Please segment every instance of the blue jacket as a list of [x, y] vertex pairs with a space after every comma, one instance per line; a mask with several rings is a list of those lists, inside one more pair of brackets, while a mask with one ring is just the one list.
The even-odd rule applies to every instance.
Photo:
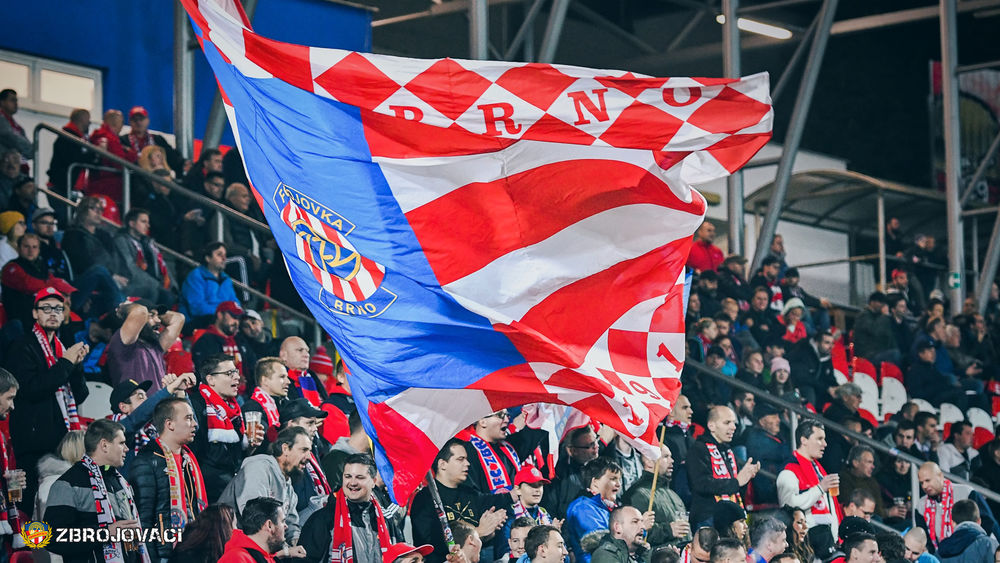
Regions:
[[188, 318], [215, 314], [216, 306], [225, 301], [234, 301], [239, 303], [231, 278], [223, 271], [218, 279], [203, 265], [190, 272], [182, 285], [180, 311]]
[[989, 537], [982, 527], [972, 522], [964, 522], [955, 527], [953, 534], [940, 542], [937, 554], [942, 563], [956, 562], [970, 562], [979, 561], [988, 562], [993, 556], [997, 548], [997, 540]]
[[570, 551], [574, 553], [576, 563], [590, 563], [591, 553], [599, 544], [604, 535], [608, 533], [610, 512], [599, 494], [588, 495], [577, 497], [569, 506], [563, 528]]

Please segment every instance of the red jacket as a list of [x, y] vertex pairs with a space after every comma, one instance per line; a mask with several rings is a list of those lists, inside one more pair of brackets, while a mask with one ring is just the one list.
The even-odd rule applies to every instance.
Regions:
[[[219, 559], [219, 563], [254, 563], [262, 560], [273, 563], [275, 559], [242, 531], [237, 529], [233, 533], [232, 537], [226, 544], [223, 556]], [[256, 558], [248, 552], [251, 551], [255, 552]]]
[[688, 266], [700, 272], [710, 270], [717, 270], [724, 260], [724, 256], [721, 250], [715, 245], [699, 240], [692, 245], [687, 263]]

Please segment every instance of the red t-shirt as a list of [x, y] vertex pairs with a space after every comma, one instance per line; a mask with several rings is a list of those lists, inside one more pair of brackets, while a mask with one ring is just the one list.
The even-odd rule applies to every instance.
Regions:
[[724, 260], [724, 256], [720, 248], [700, 240], [695, 242], [692, 246], [687, 263], [688, 266], [700, 272], [711, 270], [717, 270]]

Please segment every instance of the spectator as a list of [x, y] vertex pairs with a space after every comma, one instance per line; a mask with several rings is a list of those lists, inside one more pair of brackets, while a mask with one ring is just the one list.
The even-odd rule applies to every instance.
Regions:
[[191, 349], [192, 357], [195, 364], [200, 366], [205, 359], [213, 355], [224, 354], [231, 356], [238, 371], [242, 374], [242, 360], [234, 337], [238, 329], [239, 319], [243, 314], [243, 310], [236, 301], [225, 301], [216, 306], [214, 323], [200, 334], [196, 336]]
[[248, 366], [254, 366], [260, 358], [278, 356], [279, 350], [279, 342], [275, 340], [269, 330], [265, 330], [263, 319], [257, 311], [246, 309], [239, 323], [239, 332], [235, 337], [241, 356]]
[[246, 504], [240, 522], [240, 528], [232, 532], [232, 537], [226, 542], [224, 552], [218, 563], [249, 563], [263, 561], [267, 563], [275, 563], [271, 553], [279, 552], [283, 555], [293, 555], [301, 558], [303, 549], [299, 545], [289, 549], [283, 547], [286, 535], [286, 517], [281, 502], [272, 498], [264, 497], [249, 500]]
[[282, 343], [279, 350], [279, 356], [288, 368], [292, 385], [290, 396], [296, 398], [305, 398], [315, 407], [319, 408], [322, 403], [327, 397], [326, 389], [320, 384], [319, 379], [308, 370], [310, 356], [308, 344], [300, 337], [294, 336], [285, 339]]
[[27, 233], [18, 238], [18, 257], [4, 266], [0, 275], [0, 282], [3, 288], [2, 295], [0, 295], [8, 318], [12, 320], [19, 320], [25, 328], [31, 324], [33, 304], [33, 297], [40, 291], [47, 287], [53, 287], [67, 297], [78, 290], [65, 280], [55, 277], [40, 258], [40, 238], [32, 233]]
[[927, 540], [927, 534], [921, 527], [912, 527], [903, 537], [906, 549], [905, 556], [908, 561], [913, 561], [919, 563], [940, 563], [936, 557], [927, 552], [926, 548]]
[[697, 231], [695, 237], [687, 262], [687, 266], [693, 269], [697, 272], [709, 271], [718, 269], [723, 262], [724, 255], [720, 249], [713, 244], [716, 236], [716, 227], [710, 222], [706, 220], [702, 224]]
[[209, 502], [214, 502], [239, 469], [244, 456], [244, 449], [251, 449], [262, 440], [263, 436], [246, 437], [242, 414], [239, 404], [235, 401], [238, 391], [239, 373], [230, 355], [218, 354], [204, 359], [198, 367], [200, 379], [203, 383], [194, 391], [189, 392], [189, 398], [198, 422], [196, 437], [191, 447], [202, 468]]
[[[826, 449], [820, 461], [823, 467], [832, 473], [839, 473], [842, 469], [846, 462], [848, 454], [851, 448], [858, 443], [851, 435], [831, 431], [828, 435], [828, 441]], [[863, 432], [863, 420], [855, 416], [848, 416], [842, 420], [841, 424], [850, 431], [855, 433], [859, 433]]]
[[[87, 454], [77, 462], [53, 484], [43, 519], [55, 528], [107, 528], [114, 537], [118, 529], [140, 528], [139, 517], [130, 487], [118, 470], [124, 462], [126, 449], [124, 431], [120, 424], [106, 419], [98, 419], [88, 426], [84, 440]], [[46, 548], [68, 560], [109, 560], [129, 562], [148, 561], [149, 557], [144, 543], [138, 542], [101, 543], [93, 541], [54, 542]]]
[[896, 217], [890, 217], [886, 222], [886, 234], [885, 251], [887, 256], [902, 257], [905, 246], [900, 220]]
[[825, 430], [822, 424], [812, 419], [800, 421], [795, 433], [797, 448], [794, 453], [795, 461], [787, 465], [777, 478], [779, 504], [804, 510], [809, 529], [819, 526], [829, 526], [831, 536], [836, 536], [841, 517], [839, 505], [828, 490], [839, 486], [839, 476], [835, 474], [828, 475], [818, 461], [822, 457], [826, 447]]
[[69, 280], [71, 278], [67, 259], [59, 247], [59, 243], [55, 239], [58, 222], [53, 209], [47, 207], [36, 209], [32, 217], [32, 229], [40, 238], [41, 247], [40, 255], [51, 272], [58, 277]]
[[654, 471], [658, 471], [659, 475], [654, 502], [652, 503], [655, 522], [648, 530], [648, 540], [650, 544], [658, 546], [668, 543], [678, 548], [691, 540], [691, 526], [685, 517], [687, 510], [678, 494], [670, 489], [670, 482], [673, 472], [674, 462], [671, 450], [665, 445], [660, 445], [661, 456], [657, 461], [643, 455], [644, 472], [640, 479], [625, 492], [623, 498], [628, 505], [636, 507], [649, 507]]
[[[152, 415], [152, 423], [159, 437], [141, 449], [131, 466], [128, 480], [132, 487], [140, 522], [143, 528], [150, 529], [166, 525], [176, 528], [183, 528], [197, 517], [209, 505], [203, 476], [197, 460], [188, 446], [194, 439], [196, 431], [196, 422], [194, 412], [186, 399], [173, 397], [158, 403]], [[148, 542], [154, 556], [162, 560], [170, 557], [174, 546], [170, 543]]]
[[718, 285], [719, 277], [715, 270], [705, 270], [699, 274], [697, 280], [697, 293], [699, 297], [701, 307], [700, 308], [701, 315], [705, 317], [713, 317], [721, 311], [721, 302], [718, 293]]
[[[350, 434], [340, 438], [333, 444], [332, 450], [321, 459], [321, 467], [324, 473], [328, 477], [332, 490], [340, 490], [344, 463], [347, 458], [354, 454], [371, 453], [370, 441], [362, 425], [360, 414], [356, 411], [350, 415], [348, 421]], [[467, 460], [463, 445], [462, 458]], [[450, 449], [444, 448], [441, 452], [450, 452]]]
[[[181, 217], [175, 202], [170, 196], [172, 192], [171, 188], [163, 182], [148, 179], [138, 175], [133, 177], [134, 188], [131, 205], [150, 210], [150, 236], [168, 247], [177, 248], [177, 230]], [[154, 175], [167, 180], [174, 180], [174, 171], [169, 168], [164, 150], [160, 146], [152, 145], [144, 148], [139, 154], [138, 164], [141, 168]]]
[[[468, 483], [483, 493], [500, 493], [509, 491], [513, 486], [513, 478], [521, 466], [521, 459], [525, 459], [538, 445], [542, 438], [547, 436], [545, 431], [526, 428], [510, 435], [508, 426], [509, 414], [505, 409], [482, 418], [473, 425], [471, 432], [461, 435], [467, 441], [465, 445], [471, 465]], [[501, 469], [498, 474], [495, 469]]]
[[13, 183], [23, 177], [21, 170], [21, 155], [16, 149], [10, 148], [5, 149], [0, 149], [0, 210], [7, 210], [13, 193]]
[[696, 561], [700, 563], [708, 562], [710, 559], [710, 554], [714, 546], [719, 540], [718, 534], [714, 528], [710, 526], [706, 526], [696, 530], [693, 537], [693, 541], [685, 547], [682, 553], [682, 560], [686, 562], [692, 562]]
[[286, 401], [290, 383], [287, 370], [279, 358], [273, 357], [264, 357], [256, 362], [253, 379], [249, 383], [248, 388], [253, 387], [250, 399], [243, 403], [243, 412], [262, 412], [266, 441], [273, 441], [281, 424], [279, 410], [282, 403]]
[[[33, 520], [42, 520], [47, 504], [51, 488], [55, 481], [85, 455], [84, 437], [85, 430], [75, 430], [66, 433], [53, 453], [45, 454], [38, 463], [39, 484], [32, 515]], [[51, 563], [59, 562], [63, 558], [49, 554]]]
[[719, 296], [724, 299], [730, 298], [736, 301], [740, 310], [745, 310], [752, 297], [752, 289], [745, 277], [745, 268], [747, 260], [739, 255], [731, 255], [726, 257], [719, 269]]
[[508, 542], [508, 546], [507, 563], [516, 563], [526, 552], [525, 541], [529, 531], [539, 525], [530, 517], [520, 517], [515, 520], [510, 528]]
[[934, 344], [928, 340], [923, 340], [916, 344], [917, 355], [916, 360], [910, 368], [905, 377], [905, 383], [912, 397], [926, 400], [935, 406], [940, 406], [944, 402], [952, 403], [964, 411], [967, 405], [966, 393], [954, 377], [940, 372], [935, 365], [938, 354]]
[[226, 544], [233, 535], [236, 524], [235, 515], [233, 509], [226, 505], [215, 504], [209, 506], [199, 514], [197, 518], [185, 528], [183, 540], [175, 546], [169, 562], [174, 563], [215, 563], [220, 560], [224, 552]]
[[53, 451], [66, 432], [81, 428], [76, 406], [87, 398], [89, 392], [80, 365], [89, 350], [85, 344], [78, 343], [64, 349], [56, 333], [63, 324], [66, 309], [64, 296], [52, 287], [37, 292], [32, 313], [35, 322], [31, 330], [15, 343], [7, 355], [7, 369], [18, 379], [19, 391], [14, 403], [19, 414], [11, 419], [10, 432], [15, 457], [26, 474], [27, 482], [22, 499], [24, 506], [33, 506], [38, 479], [37, 462], [46, 454]]
[[938, 449], [938, 463], [944, 471], [958, 475], [969, 480], [983, 462], [979, 457], [979, 452], [973, 447], [974, 435], [974, 430], [971, 424], [965, 421], [958, 421], [951, 424], [949, 438]]
[[851, 501], [854, 490], [863, 490], [871, 494], [874, 512], [881, 517], [885, 517], [885, 509], [882, 502], [881, 487], [873, 476], [875, 469], [875, 454], [871, 447], [859, 443], [851, 449], [847, 457], [847, 470], [841, 474], [840, 493], [838, 500], [844, 507]]
[[301, 528], [301, 524], [296, 507], [297, 498], [292, 483], [293, 479], [304, 472], [308, 462], [311, 442], [308, 432], [304, 428], [292, 427], [281, 431], [269, 448], [270, 452], [249, 457], [244, 460], [238, 472], [228, 484], [219, 499], [220, 503], [232, 506], [241, 514], [249, 500], [262, 497], [270, 497], [281, 502], [284, 512], [286, 525], [285, 540], [288, 545], [296, 545]]
[[792, 400], [797, 400], [794, 396], [797, 391], [791, 383], [790, 364], [784, 357], [776, 356], [771, 359], [770, 366], [771, 381], [766, 389], [773, 395]]
[[738, 540], [748, 551], [750, 548], [749, 531], [747, 521], [747, 513], [743, 507], [731, 501], [724, 500], [715, 504], [714, 508], [713, 525], [721, 538], [730, 538]]
[[550, 484], [549, 480], [544, 478], [540, 470], [532, 465], [526, 464], [515, 476], [515, 487], [511, 494], [517, 496], [517, 500], [512, 504], [507, 504], [506, 519], [499, 531], [495, 542], [494, 561], [507, 552], [513, 527], [517, 521], [527, 518], [534, 525], [548, 525], [553, 523], [553, 519], [545, 509], [540, 506], [544, 491], [544, 487]]
[[[732, 392], [732, 396], [731, 407], [736, 414], [736, 431], [733, 436], [732, 442], [745, 453], [744, 441], [746, 432], [754, 425], [754, 411], [756, 399], [753, 393], [738, 389]], [[739, 453], [740, 459], [745, 459], [746, 456]]]
[[789, 552], [796, 556], [800, 563], [812, 562], [814, 558], [813, 550], [807, 538], [808, 527], [805, 515], [803, 509], [791, 507], [783, 507], [783, 513], [788, 516], [789, 524], [786, 530], [786, 538]]
[[168, 375], [163, 380], [164, 386], [147, 399], [147, 393], [153, 384], [150, 380], [139, 383], [132, 379], [125, 380], [115, 386], [111, 392], [110, 403], [113, 421], [121, 423], [125, 429], [127, 453], [121, 472], [128, 478], [130, 465], [135, 455], [150, 442], [157, 440], [158, 432], [153, 421], [154, 411], [158, 404], [174, 395], [195, 385], [194, 373], [187, 373], [182, 376]]
[[27, 138], [24, 129], [13, 118], [19, 108], [17, 92], [11, 89], [5, 89], [0, 92], [0, 137], [0, 149], [16, 149], [25, 160], [33, 157], [33, 145]]
[[627, 505], [618, 507], [611, 511], [609, 518], [610, 531], [601, 539], [600, 543], [593, 553], [591, 559], [592, 563], [629, 563], [639, 560], [643, 560], [648, 547], [645, 541], [646, 531], [651, 525], [636, 508]]
[[914, 418], [914, 423], [916, 430], [914, 445], [919, 457], [929, 461], [937, 461], [937, 451], [941, 438], [938, 427], [938, 418], [933, 413], [923, 412], [918, 412]]
[[[217, 221], [223, 221], [222, 233], [224, 242], [232, 255], [244, 258], [251, 273], [251, 277], [255, 280], [261, 268], [262, 258], [263, 240], [256, 229], [240, 221], [226, 218], [220, 213], [216, 213], [208, 227], [209, 232], [218, 232]], [[233, 183], [226, 188], [224, 200], [227, 206], [245, 215], [249, 215], [251, 211], [251, 203], [252, 199], [249, 188], [245, 184]]]
[[761, 468], [770, 476], [759, 474], [752, 479], [753, 487], [753, 501], [755, 505], [773, 505], [779, 502], [774, 478], [792, 459], [792, 453], [788, 441], [782, 438], [780, 412], [769, 403], [762, 402], [757, 404], [754, 410], [755, 425], [748, 430], [745, 442], [746, 450], [752, 453], [761, 464]]
[[974, 501], [979, 508], [979, 515], [983, 516], [984, 528], [990, 530], [990, 534], [1000, 536], [996, 522], [990, 509], [981, 495], [968, 486], [954, 483], [945, 478], [939, 466], [933, 462], [926, 462], [918, 469], [918, 477], [923, 495], [917, 503], [917, 510], [927, 524], [929, 538], [937, 550], [942, 541], [952, 535], [955, 529], [954, 514], [956, 502], [967, 499]]
[[782, 310], [782, 315], [778, 319], [785, 329], [782, 338], [792, 344], [799, 342], [807, 337], [807, 329], [803, 319], [805, 311], [805, 307], [801, 299], [792, 297], [788, 300]]
[[310, 450], [307, 455], [303, 471], [291, 474], [292, 485], [297, 497], [296, 511], [299, 516], [300, 522], [304, 522], [312, 513], [324, 506], [332, 490], [320, 465], [319, 459], [330, 447], [318, 433], [319, 426], [327, 415], [325, 411], [314, 408], [303, 399], [294, 399], [283, 402], [279, 409], [282, 431], [291, 428], [301, 428], [305, 430], [309, 439]]
[[998, 542], [996, 538], [989, 536], [983, 528], [978, 506], [970, 499], [956, 501], [952, 514], [955, 527], [954, 532], [939, 543], [938, 553], [942, 563], [973, 561], [987, 561], [997, 552]]
[[130, 132], [126, 135], [120, 135], [120, 141], [123, 146], [131, 149], [137, 154], [141, 154], [147, 147], [155, 147], [161, 150], [170, 169], [177, 174], [182, 174], [184, 162], [181, 156], [166, 140], [162, 135], [151, 133], [149, 129], [149, 117], [148, 112], [143, 106], [135, 106], [130, 110], [129, 115]]
[[[461, 520], [474, 524], [483, 537], [490, 537], [504, 524], [507, 514], [503, 507], [510, 504], [510, 495], [483, 495], [467, 483], [469, 464], [466, 449], [460, 440], [450, 439], [439, 452], [433, 463], [435, 481], [445, 514], [449, 521]], [[438, 563], [445, 561], [448, 548], [429, 489], [422, 489], [415, 495], [410, 513], [414, 543], [434, 545], [434, 551], [426, 557], [429, 562]], [[358, 455], [351, 455], [347, 459], [359, 459]]]
[[776, 258], [779, 262], [780, 267], [777, 276], [779, 280], [784, 278], [788, 269], [789, 269], [786, 260], [786, 253], [783, 241], [783, 236], [779, 234], [775, 234], [773, 238], [766, 257], [771, 257]]
[[830, 318], [828, 310], [832, 305], [826, 298], [816, 297], [806, 292], [799, 284], [800, 276], [797, 268], [789, 268], [783, 273], [781, 284], [783, 296], [787, 299], [796, 298], [800, 299], [805, 307], [803, 318], [811, 333], [818, 331], [822, 332], [830, 330]]
[[884, 521], [891, 526], [902, 523], [912, 508], [911, 479], [910, 473], [911, 463], [901, 458], [894, 458], [885, 462], [877, 477], [881, 490], [882, 503], [885, 507]]
[[870, 295], [867, 308], [862, 311], [856, 318], [854, 326], [854, 350], [855, 354], [866, 359], [877, 365], [884, 361], [900, 365], [902, 358], [893, 335], [892, 322], [888, 315], [886, 295], [880, 292], [875, 292]]
[[585, 480], [588, 484], [588, 492], [574, 500], [569, 506], [563, 527], [570, 550], [574, 555], [575, 561], [581, 563], [590, 563], [592, 553], [609, 529], [609, 512], [617, 506], [616, 500], [621, 487], [621, 468], [610, 458], [599, 457], [585, 466]]
[[740, 491], [756, 474], [760, 467], [760, 463], [754, 463], [752, 456], [743, 467], [739, 469], [730, 445], [736, 428], [736, 415], [730, 408], [723, 406], [715, 406], [709, 413], [707, 425], [708, 429], [690, 449], [687, 469], [692, 492], [691, 513], [691, 522], [700, 524], [707, 521], [712, 515], [712, 506], [722, 500], [729, 500], [743, 506]]
[[11, 183], [12, 189], [11, 196], [7, 205], [7, 209], [21, 213], [25, 218], [32, 217], [37, 207], [37, 187], [31, 177], [24, 175], [20, 175]]
[[900, 352], [902, 359], [912, 348], [914, 331], [914, 327], [908, 306], [908, 301], [901, 296], [890, 294], [887, 298], [889, 303], [890, 323], [897, 348]]
[[912, 286], [910, 282], [909, 273], [904, 269], [901, 268], [892, 270], [891, 277], [891, 281], [886, 291], [890, 298], [894, 296], [903, 298], [907, 304], [913, 306], [907, 308], [907, 316], [914, 314], [918, 314], [925, 309], [924, 303], [925, 299], [920, 291], [911, 291]]
[[[0, 509], [5, 517], [0, 522], [0, 534], [4, 547], [11, 548], [11, 537], [17, 534], [20, 530], [18, 522], [16, 505], [4, 496], [0, 496]], [[4, 369], [0, 369], [0, 418], [5, 424], [13, 408], [14, 399], [18, 391], [19, 385], [15, 377]], [[14, 485], [13, 479], [7, 472], [15, 469], [15, 461], [10, 454], [9, 442], [4, 433], [0, 433], [0, 484], [9, 491]], [[17, 483], [16, 488], [23, 488], [24, 483]], [[11, 518], [12, 513], [15, 517]]]
[[392, 545], [383, 555], [383, 563], [423, 563], [425, 556], [431, 553], [433, 549], [432, 546], [424, 545], [417, 547], [404, 543], [398, 543]]
[[332, 563], [348, 560], [332, 558], [331, 551], [343, 553], [346, 548], [353, 550], [353, 561], [360, 563], [378, 563], [382, 561], [381, 552], [402, 537], [394, 528], [392, 523], [384, 517], [382, 508], [372, 494], [377, 473], [374, 460], [367, 454], [358, 454], [347, 459], [344, 468], [342, 489], [331, 496], [330, 500], [325, 507], [315, 512], [303, 525], [300, 544], [306, 550], [305, 563]]
[[24, 215], [16, 211], [2, 211], [0, 215], [0, 244], [0, 267], [5, 264], [17, 258], [18, 254], [18, 248], [17, 244], [22, 235], [26, 233], [26, 224]]
[[857, 418], [860, 408], [863, 393], [859, 385], [852, 383], [845, 383], [836, 387], [833, 392], [834, 400], [824, 411], [824, 416], [834, 422], [840, 423], [849, 418]]
[[457, 520], [452, 523], [452, 528], [455, 544], [459, 549], [458, 557], [470, 563], [480, 563], [483, 542], [478, 533], [473, 525], [463, 520]]
[[[215, 217], [218, 212], [216, 206], [200, 202], [177, 195], [175, 199], [175, 207], [184, 213], [184, 220], [179, 229], [179, 241], [181, 250], [192, 255], [217, 238], [217, 231], [210, 231], [206, 227]], [[195, 172], [193, 167], [191, 172], [185, 179], [185, 185], [193, 191], [221, 204], [225, 185], [223, 175], [219, 172], [209, 172], [202, 176]], [[188, 182], [190, 178], [197, 179], [197, 183], [193, 188]]]
[[[988, 486], [991, 490], [996, 491], [1000, 490], [1000, 440], [994, 439], [981, 448], [983, 453], [980, 457], [982, 461], [981, 467], [974, 473], [973, 477], [980, 480]], [[990, 500], [990, 505], [995, 515], [1000, 513], [1000, 505]]]
[[[859, 518], [869, 522], [876, 513], [876, 500], [881, 495], [873, 494], [868, 490], [858, 488], [853, 490], [843, 503], [843, 512], [845, 520], [848, 518]], [[845, 536], [851, 535], [842, 530], [841, 534]], [[845, 498], [843, 493], [840, 498]]]
[[786, 526], [774, 518], [764, 518], [756, 523], [750, 532], [750, 537], [752, 548], [749, 554], [754, 563], [768, 563], [785, 551], [788, 546], [786, 538]]
[[686, 506], [690, 505], [691, 495], [686, 462], [688, 457], [688, 452], [693, 443], [691, 435], [691, 427], [692, 409], [690, 400], [683, 394], [678, 396], [674, 406], [664, 423], [666, 427], [663, 434], [664, 438], [663, 443], [674, 455], [671, 486], [678, 494]]
[[75, 276], [79, 277], [93, 270], [99, 270], [99, 275], [112, 277], [117, 286], [123, 290], [125, 294], [131, 295], [128, 278], [123, 275], [125, 268], [114, 249], [112, 237], [110, 233], [101, 227], [103, 214], [106, 207], [104, 200], [96, 197], [84, 197], [77, 206], [72, 225], [65, 232], [61, 242]]
[[896, 531], [883, 531], [876, 534], [876, 538], [879, 549], [879, 554], [883, 562], [888, 563], [906, 563], [906, 559], [904, 558], [905, 546], [903, 539]]
[[736, 377], [742, 381], [761, 389], [765, 387], [763, 376], [765, 368], [762, 351], [755, 348], [753, 349], [746, 349], [743, 354], [742, 363], [742, 369], [738, 371]]
[[744, 313], [741, 322], [747, 326], [755, 341], [761, 345], [765, 345], [773, 339], [778, 338], [783, 334], [784, 328], [778, 320], [776, 314], [769, 306], [770, 293], [766, 287], [756, 286], [753, 290], [749, 310]]
[[834, 345], [834, 336], [828, 332], [818, 332], [809, 338], [799, 342], [792, 346], [788, 354], [791, 373], [791, 379], [794, 385], [800, 392], [805, 400], [818, 408], [832, 399], [834, 388], [838, 385], [833, 371], [832, 358], [832, 349]]
[[[52, 151], [52, 156], [47, 173], [52, 190], [62, 195], [69, 195], [71, 189], [75, 188], [81, 175], [86, 169], [79, 167], [74, 170], [72, 177], [68, 178], [69, 168], [72, 164], [96, 164], [98, 160], [96, 154], [85, 147], [60, 136], [56, 138]], [[61, 130], [83, 141], [87, 141], [91, 122], [91, 114], [87, 109], [73, 109], [70, 114], [68, 123]]]
[[127, 269], [127, 276], [130, 280], [129, 289], [130, 295], [151, 299], [158, 303], [172, 305], [176, 300], [176, 291], [173, 274], [164, 259], [155, 241], [149, 237], [149, 212], [143, 208], [134, 207], [126, 213], [124, 220], [125, 226], [114, 238], [115, 249]]
[[198, 159], [191, 167], [185, 176], [183, 182], [185, 187], [193, 191], [201, 191], [201, 184], [207, 174], [214, 173], [222, 174], [223, 159], [221, 151], [216, 148], [204, 148]]
[[[101, 126], [91, 134], [90, 139], [91, 143], [113, 155], [132, 163], [137, 162], [137, 151], [122, 144], [119, 135], [124, 124], [124, 119], [120, 110], [112, 109], [105, 112]], [[104, 194], [120, 205], [122, 200], [123, 190], [123, 183], [120, 171], [122, 166], [116, 162], [103, 158], [100, 164], [105, 167], [115, 168], [116, 172], [99, 171], [91, 175], [86, 191], [88, 195]]]
[[780, 273], [782, 268], [782, 262], [779, 258], [769, 255], [762, 260], [760, 269], [757, 273], [750, 281], [750, 286], [755, 288], [760, 286], [766, 288], [769, 294], [768, 299], [770, 310], [777, 315], [781, 313], [784, 308], [784, 299], [780, 283], [781, 281]]
[[913, 245], [904, 251], [903, 260], [914, 273], [915, 288], [918, 294], [927, 295], [935, 289], [937, 272], [933, 265], [935, 258], [934, 254], [936, 242], [935, 237], [917, 233], [914, 238]]
[[711, 550], [710, 561], [713, 563], [742, 563], [747, 560], [747, 549], [741, 541], [733, 538], [720, 538], [715, 544]]
[[185, 318], [182, 314], [171, 311], [164, 312], [162, 318], [158, 312], [157, 307], [147, 300], [139, 300], [120, 308], [119, 314], [124, 320], [122, 326], [113, 334], [107, 348], [107, 365], [112, 383], [116, 385], [129, 379], [145, 382], [150, 382], [154, 393], [162, 387], [162, 381], [167, 374], [164, 354], [176, 343], [184, 326]]
[[842, 547], [847, 563], [880, 563], [881, 559], [879, 553], [877, 541], [874, 535], [866, 533], [859, 533], [853, 535], [845, 540]]
[[202, 264], [190, 272], [184, 281], [181, 292], [180, 311], [194, 320], [196, 328], [208, 325], [220, 304], [226, 302], [240, 303], [231, 279], [225, 271], [227, 252], [226, 246], [220, 242], [214, 242], [207, 245], [202, 251]]
[[612, 458], [622, 469], [622, 482], [621, 486], [622, 490], [628, 489], [642, 474], [643, 470], [643, 463], [641, 454], [636, 451], [619, 432], [606, 445], [601, 455]]

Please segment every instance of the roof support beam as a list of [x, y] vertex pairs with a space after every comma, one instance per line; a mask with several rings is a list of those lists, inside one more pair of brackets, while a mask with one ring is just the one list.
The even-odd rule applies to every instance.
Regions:
[[[470, 0], [454, 0], [440, 4], [434, 4], [426, 10], [390, 17], [372, 21], [371, 25], [373, 28], [426, 18], [455, 13], [463, 13], [468, 11], [470, 7]], [[487, 0], [490, 6], [514, 3], [520, 3], [522, 0]]]
[[759, 267], [769, 248], [780, 216], [795, 160], [801, 141], [810, 106], [838, 4], [838, 0], [825, 0], [821, 9], [820, 21], [812, 44], [802, 80], [793, 109], [791, 119], [768, 208], [758, 238], [751, 268], [747, 274], [750, 278]]
[[653, 47], [633, 34], [579, 2], [571, 3], [570, 9], [577, 13], [582, 17], [602, 29], [623, 40], [640, 51], [645, 54], [654, 54], [659, 53], [659, 50]]
[[[961, 312], [964, 295], [963, 285], [964, 271], [964, 247], [960, 197], [961, 161], [958, 76], [956, 72], [958, 56], [957, 29], [957, 0], [940, 0], [940, 26], [943, 122], [945, 162], [945, 176], [946, 214], [948, 245], [948, 292], [952, 316]], [[995, 275], [996, 257], [1000, 257], [1000, 248], [989, 248], [995, 256], [992, 262], [994, 271], [984, 267], [983, 274]]]
[[[503, 60], [509, 61], [513, 59], [514, 55], [524, 42], [532, 43], [533, 32], [534, 28], [534, 22], [546, 0], [534, 0], [527, 12], [521, 25], [503, 56]], [[532, 57], [524, 56], [525, 60], [529, 60]]]
[[550, 63], [554, 60], [565, 21], [566, 14], [571, 0], [553, 0], [550, 10], [546, 29], [539, 52], [538, 58], [538, 62], [545, 63]]
[[[742, 171], [738, 170], [727, 176], [727, 209], [729, 254], [745, 255], [744, 236], [745, 231], [744, 218], [744, 188]], [[740, 78], [741, 66], [740, 31], [738, 27], [738, 20], [739, 0], [722, 0], [723, 13], [726, 19], [723, 25], [723, 50], [724, 73], [727, 78]]]
[[[932, 5], [930, 6], [855, 18], [836, 22], [831, 30], [831, 35], [837, 35], [862, 31], [925, 20], [938, 18], [940, 15], [938, 6]], [[965, 13], [984, 9], [1000, 7], [1000, 0], [967, 0], [957, 4], [957, 13]]]

